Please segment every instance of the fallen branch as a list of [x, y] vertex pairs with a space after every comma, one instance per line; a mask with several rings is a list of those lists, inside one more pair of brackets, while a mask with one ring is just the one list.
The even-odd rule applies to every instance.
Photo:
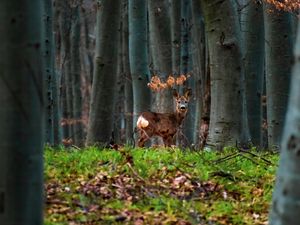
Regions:
[[[254, 153], [249, 151], [250, 150], [245, 150], [238, 147], [236, 147], [237, 149], [237, 151], [219, 159], [212, 161], [215, 163], [219, 163], [224, 162], [237, 157], [240, 156], [245, 158], [253, 162], [254, 164], [259, 165], [259, 162], [256, 161], [252, 158], [257, 158], [265, 163], [269, 165], [275, 165], [272, 162]], [[251, 155], [253, 157], [248, 156], [247, 154]]]

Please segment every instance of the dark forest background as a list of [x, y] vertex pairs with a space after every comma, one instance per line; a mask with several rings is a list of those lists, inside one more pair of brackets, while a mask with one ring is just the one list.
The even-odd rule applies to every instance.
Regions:
[[[280, 151], [281, 155], [274, 195], [271, 222], [282, 220], [289, 224], [296, 224], [298, 205], [300, 133], [299, 128], [300, 108], [299, 73], [300, 35], [298, 10], [300, 6], [298, 1], [260, 0], [126, 0], [23, 0], [1, 0], [0, 5], [0, 105], [0, 221], [9, 221], [14, 225], [23, 220], [30, 224], [40, 224], [42, 220], [43, 184], [43, 151], [45, 144], [55, 148], [62, 145], [79, 149], [84, 146], [97, 145], [103, 147], [117, 148], [124, 145], [134, 145], [136, 137], [134, 131], [139, 113], [149, 110], [162, 113], [174, 113], [172, 89], [176, 89], [182, 94], [188, 88], [192, 89], [193, 95], [190, 101], [188, 114], [177, 133], [177, 145], [182, 148], [214, 150], [222, 150], [226, 145], [246, 149], [253, 148]], [[161, 140], [154, 140], [153, 144], [161, 144]]]

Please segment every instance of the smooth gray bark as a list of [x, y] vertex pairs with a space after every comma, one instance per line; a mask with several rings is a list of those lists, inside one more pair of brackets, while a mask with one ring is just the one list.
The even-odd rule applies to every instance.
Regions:
[[180, 57], [180, 73], [186, 75], [189, 71], [188, 72], [189, 63], [188, 65], [189, 59], [189, 50], [190, 34], [189, 30], [190, 22], [189, 24], [190, 1], [188, 0], [181, 0], [181, 43], [180, 48], [181, 46]]
[[241, 17], [242, 22], [243, 20], [242, 29], [244, 40], [244, 53], [245, 77], [247, 108], [248, 121], [251, 138], [252, 143], [256, 146], [262, 145], [262, 109], [261, 100], [263, 93], [264, 62], [264, 24], [262, 23], [263, 19], [263, 7], [261, 3], [253, 1], [249, 1], [247, 6], [245, 6], [242, 12]]
[[[153, 67], [154, 73], [164, 80], [172, 73], [172, 52], [171, 41], [170, 14], [167, 0], [152, 0], [148, 2], [149, 25], [150, 45], [150, 51], [152, 55]], [[152, 106], [154, 111], [161, 112], [173, 112], [173, 99], [171, 91], [172, 90], [166, 89], [159, 93], [155, 93], [155, 102]]]
[[5, 225], [43, 225], [43, 146], [44, 140], [45, 110], [44, 87], [45, 81], [42, 50], [42, 8], [41, 1], [35, 0], [26, 0], [22, 1], [12, 0], [4, 0], [0, 2], [0, 52], [3, 57], [0, 58], [0, 139], [0, 224]]
[[172, 73], [177, 76], [180, 72], [180, 55], [181, 37], [180, 33], [181, 29], [181, 0], [175, 0], [177, 1], [172, 1], [170, 2], [171, 12], [171, 36], [172, 56]]
[[181, 74], [188, 75], [188, 74], [192, 76], [185, 82], [184, 87], [193, 89], [193, 94], [190, 100], [189, 105], [189, 109], [186, 118], [183, 123], [183, 129], [187, 144], [191, 147], [194, 143], [193, 139], [193, 135], [195, 132], [194, 128], [195, 120], [195, 113], [196, 109], [195, 98], [195, 94], [197, 75], [192, 73], [193, 64], [192, 57], [190, 53], [192, 45], [191, 34], [191, 29], [190, 31], [191, 23], [191, 4], [190, 0], [182, 0], [181, 3], [181, 41], [180, 66]]
[[109, 142], [113, 128], [113, 111], [114, 107], [115, 91], [114, 89], [116, 85], [117, 62], [118, 32], [120, 17], [120, 8], [121, 0], [116, 0], [112, 5], [110, 0], [103, 0], [98, 3], [97, 21], [96, 42], [95, 69], [94, 72], [92, 88], [92, 92], [87, 139], [87, 144], [92, 144], [97, 143], [101, 145], [106, 144]]
[[125, 108], [125, 133], [126, 143], [130, 143], [134, 141], [130, 139], [132, 139], [133, 131], [133, 95], [132, 80], [130, 71], [129, 52], [129, 23], [128, 19], [129, 15], [128, 0], [123, 0], [123, 6], [124, 8], [122, 20], [123, 24], [122, 29], [122, 70], [124, 78], [125, 84], [124, 88]]
[[43, 3], [43, 14], [44, 34], [43, 36], [44, 40], [43, 44], [44, 58], [46, 85], [46, 101], [45, 132], [45, 142], [50, 145], [53, 145], [54, 140], [53, 107], [53, 92], [52, 88], [54, 84], [53, 85], [53, 81], [55, 75], [54, 66], [54, 48], [53, 37], [52, 14], [52, 0], [44, 0]]
[[83, 146], [84, 142], [83, 126], [82, 119], [82, 104], [81, 81], [81, 74], [80, 49], [80, 38], [81, 34], [80, 29], [81, 26], [80, 21], [80, 11], [79, 4], [73, 8], [72, 16], [73, 15], [72, 19], [71, 34], [71, 67], [72, 85], [73, 107], [73, 113], [72, 117], [74, 121], [74, 137], [73, 135], [74, 140], [74, 144], [78, 146]]
[[299, 149], [300, 145], [300, 132], [299, 128], [300, 120], [300, 26], [298, 26], [298, 35], [295, 50], [295, 63], [292, 74], [291, 90], [290, 93], [287, 113], [283, 133], [283, 137], [281, 143], [281, 152], [279, 166], [277, 174], [276, 183], [272, 201], [272, 208], [269, 217], [269, 225], [299, 225], [299, 211], [300, 191], [299, 187], [300, 183], [300, 165], [299, 161], [300, 151]]
[[208, 140], [208, 144], [220, 148], [226, 145], [234, 145], [238, 142], [245, 142], [246, 137], [245, 133], [243, 112], [244, 108], [243, 103], [243, 96], [244, 92], [242, 84], [243, 80], [243, 71], [241, 45], [241, 37], [238, 19], [237, 12], [232, 1], [228, 0], [221, 1], [217, 0], [202, 0], [201, 5], [204, 13], [205, 27], [208, 41], [210, 62], [211, 82], [211, 108], [209, 132]]
[[206, 61], [205, 52], [205, 32], [203, 18], [201, 11], [200, 1], [196, 0], [190, 0], [191, 8], [192, 22], [191, 27], [192, 27], [191, 31], [192, 41], [191, 46], [190, 53], [192, 57], [193, 67], [193, 76], [195, 76], [195, 81], [194, 98], [196, 102], [194, 119], [193, 128], [194, 129], [193, 142], [197, 148], [200, 144], [200, 133], [201, 119], [203, 115], [204, 98], [205, 88], [205, 59]]
[[71, 20], [72, 14], [70, 4], [66, 1], [59, 1], [55, 4], [57, 4], [58, 10], [60, 10], [59, 23], [61, 38], [61, 55], [60, 53], [61, 58], [60, 62], [61, 72], [61, 89], [62, 93], [61, 98], [62, 116], [63, 124], [62, 122], [63, 130], [63, 136], [64, 140], [72, 140], [74, 135], [73, 128], [72, 123], [73, 125], [73, 97], [72, 83], [71, 68], [71, 64], [70, 60], [71, 56], [70, 49], [71, 51], [71, 37], [70, 39], [71, 31]]
[[149, 71], [148, 65], [147, 30], [147, 5], [146, 1], [134, 0], [129, 0], [129, 55], [130, 69], [132, 81], [133, 93], [133, 126], [135, 126], [138, 117], [141, 112], [145, 111], [150, 110], [150, 104], [151, 100], [150, 91], [147, 85], [150, 76]]
[[280, 143], [287, 106], [288, 97], [290, 81], [291, 65], [293, 57], [292, 56], [292, 50], [293, 42], [292, 33], [291, 16], [288, 12], [278, 11], [271, 5], [266, 4], [264, 8], [265, 42], [265, 51], [266, 85], [267, 107], [268, 138], [269, 147], [273, 147], [278, 148]]
[[52, 145], [57, 146], [61, 143], [61, 134], [60, 119], [58, 93], [58, 74], [55, 69], [55, 42], [54, 37], [53, 4], [53, 0], [45, 0], [43, 3], [44, 13], [43, 17], [44, 21], [44, 43], [45, 49], [44, 53], [45, 59], [46, 79], [47, 83], [47, 91], [46, 102], [47, 106], [46, 121], [46, 131], [49, 135], [46, 135], [46, 141]]
[[56, 84], [53, 88], [53, 110], [54, 116], [53, 114], [54, 140], [54, 145], [57, 146], [61, 144], [64, 131], [66, 127], [62, 127], [61, 122], [63, 109], [62, 104], [62, 98], [63, 92], [61, 78], [62, 80], [62, 68], [61, 63], [62, 59], [61, 52], [62, 54], [61, 37], [60, 18], [61, 12], [60, 8], [60, 4], [56, 2], [52, 2], [53, 4], [53, 39], [55, 55], [54, 62]]

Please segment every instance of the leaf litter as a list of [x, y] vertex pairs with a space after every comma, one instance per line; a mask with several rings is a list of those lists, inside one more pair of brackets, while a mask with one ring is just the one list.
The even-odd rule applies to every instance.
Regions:
[[[267, 217], [275, 170], [271, 169], [272, 175], [263, 166], [257, 170], [263, 174], [255, 174], [255, 170], [250, 173], [246, 169], [257, 169], [257, 165], [243, 159], [238, 166], [231, 168], [234, 164], [222, 165], [216, 165], [212, 162], [218, 157], [215, 153], [211, 156], [206, 153], [197, 154], [193, 152], [184, 153], [166, 149], [151, 149], [146, 151], [143, 149], [119, 151], [108, 157], [110, 159], [100, 159], [102, 154], [113, 154], [107, 152], [115, 150], [105, 150], [91, 149], [77, 153], [79, 158], [91, 151], [97, 151], [96, 157], [92, 157], [89, 164], [89, 159], [78, 168], [78, 164], [67, 161], [63, 164], [58, 153], [53, 150], [47, 150], [49, 155], [57, 155], [50, 165], [46, 155], [45, 163], [46, 171], [45, 193], [46, 191], [45, 224], [67, 224], [72, 225], [83, 224], [87, 225], [106, 224], [177, 224], [181, 225], [194, 224], [267, 224]], [[278, 157], [270, 156], [276, 161]], [[65, 167], [69, 169], [65, 172]]]

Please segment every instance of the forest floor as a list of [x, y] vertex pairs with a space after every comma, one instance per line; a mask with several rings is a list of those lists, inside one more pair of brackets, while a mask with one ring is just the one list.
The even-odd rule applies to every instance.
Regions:
[[278, 154], [267, 152], [257, 152], [253, 150], [248, 153], [239, 151], [233, 148], [228, 148], [223, 152], [198, 152], [187, 150], [183, 151], [178, 149], [132, 149], [125, 147], [118, 150], [107, 149], [87, 148], [83, 150], [69, 149], [63, 149], [55, 150], [48, 147], [45, 151], [45, 190], [46, 194], [45, 225], [67, 225], [130, 224], [137, 225], [166, 224], [177, 224], [181, 225], [194, 224], [252, 224], [267, 224], [269, 209], [278, 161]]

